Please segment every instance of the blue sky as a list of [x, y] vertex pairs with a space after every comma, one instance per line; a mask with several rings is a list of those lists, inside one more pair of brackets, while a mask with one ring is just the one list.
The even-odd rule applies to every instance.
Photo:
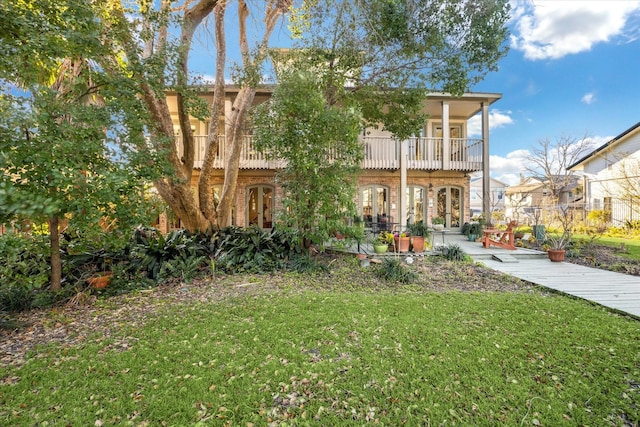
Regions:
[[[576, 138], [589, 137], [597, 147], [640, 121], [640, 1], [614, 0], [587, 1], [531, 0], [511, 0], [512, 12], [509, 27], [511, 33], [509, 54], [499, 63], [499, 71], [490, 74], [470, 91], [500, 93], [504, 96], [491, 107], [490, 132], [491, 176], [509, 184], [516, 184], [531, 150], [540, 139], [568, 137]], [[212, 42], [205, 36], [196, 40], [197, 54], [191, 65], [194, 70], [201, 72], [206, 80], [211, 80], [214, 58]], [[236, 18], [230, 9], [228, 28], [228, 55], [230, 60], [237, 59], [232, 51], [237, 48]], [[284, 23], [273, 33], [274, 46], [285, 47], [290, 43]], [[469, 133], [480, 132], [480, 120], [472, 120], [469, 124]]]
[[503, 93], [503, 98], [491, 107], [490, 130], [491, 176], [509, 184], [515, 184], [530, 151], [540, 139], [548, 138], [554, 140], [559, 137], [592, 138], [594, 146], [598, 146], [640, 121], [640, 1], [548, 1], [533, 0], [512, 2], [510, 53], [500, 63], [500, 71], [491, 74], [471, 91]]

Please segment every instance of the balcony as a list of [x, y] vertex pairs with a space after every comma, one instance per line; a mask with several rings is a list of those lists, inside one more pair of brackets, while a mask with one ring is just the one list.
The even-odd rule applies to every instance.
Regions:
[[[465, 172], [482, 171], [482, 152], [483, 143], [482, 139], [450, 138], [446, 147], [442, 138], [415, 137], [408, 140], [407, 153], [407, 169], [432, 171], [437, 170], [449, 170]], [[364, 152], [363, 169], [397, 170], [401, 168], [400, 161], [401, 142], [388, 137], [364, 137], [362, 140]], [[267, 160], [264, 154], [255, 150], [251, 136], [245, 136], [241, 153], [240, 169], [281, 169], [284, 164], [284, 160]], [[196, 146], [194, 168], [201, 168], [205, 152], [206, 136], [194, 136], [194, 142]], [[214, 161], [214, 169], [225, 169], [225, 139], [222, 134], [219, 138], [219, 149]], [[179, 154], [183, 154], [182, 138], [177, 136], [177, 142]]]

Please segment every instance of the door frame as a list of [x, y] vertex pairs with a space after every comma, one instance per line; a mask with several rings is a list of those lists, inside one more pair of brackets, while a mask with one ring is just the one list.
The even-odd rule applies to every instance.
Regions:
[[[441, 190], [445, 191], [444, 209], [445, 227], [447, 229], [461, 229], [463, 220], [464, 204], [464, 187], [456, 185], [443, 185], [434, 188], [434, 197], [435, 201], [434, 206], [434, 212], [433, 216], [437, 217], [441, 215], [438, 197]], [[455, 221], [452, 221], [453, 217], [452, 206], [455, 207], [454, 203], [455, 201], [451, 191], [455, 189], [458, 193], [458, 203], [457, 210], [458, 216], [457, 221], [457, 225], [455, 225]]]

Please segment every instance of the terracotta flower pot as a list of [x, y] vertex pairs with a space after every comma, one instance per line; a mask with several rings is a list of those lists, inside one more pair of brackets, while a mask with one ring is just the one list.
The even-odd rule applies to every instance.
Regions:
[[425, 248], [425, 237], [423, 236], [413, 236], [412, 238], [413, 248], [413, 252], [416, 253], [423, 253]]
[[564, 261], [565, 257], [565, 252], [567, 252], [563, 249], [548, 249], [548, 254], [550, 261], [555, 262], [560, 262]]
[[111, 280], [112, 276], [112, 272], [103, 272], [96, 276], [88, 278], [87, 281], [90, 286], [95, 289], [103, 289], [107, 287]]
[[397, 252], [407, 252], [409, 251], [410, 243], [410, 237], [394, 237], [396, 249]]

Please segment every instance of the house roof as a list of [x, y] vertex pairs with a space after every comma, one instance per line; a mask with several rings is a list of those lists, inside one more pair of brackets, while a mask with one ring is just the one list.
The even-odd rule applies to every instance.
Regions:
[[568, 171], [578, 166], [594, 157], [604, 150], [610, 147], [622, 139], [629, 134], [636, 130], [640, 128], [640, 122], [638, 122], [601, 146], [592, 151], [571, 165], [567, 167]]
[[[483, 103], [490, 105], [502, 98], [502, 94], [497, 93], [479, 92], [470, 92], [457, 96], [443, 92], [428, 92], [423, 103], [423, 107], [422, 112], [436, 118], [442, 116], [442, 104], [445, 100], [449, 106], [449, 117], [452, 119], [469, 119], [481, 111]], [[214, 84], [204, 84], [193, 87], [198, 89], [202, 95], [213, 96]], [[267, 95], [272, 93], [277, 85], [259, 85], [256, 89], [258, 94]], [[242, 88], [237, 85], [226, 85], [225, 88], [229, 94], [236, 94]], [[170, 96], [176, 96], [177, 92], [170, 90], [165, 93]], [[177, 106], [172, 106], [172, 111], [177, 111]], [[175, 102], [170, 99], [169, 102]]]
[[[491, 183], [496, 185], [497, 186], [507, 187], [509, 186], [505, 183], [499, 180], [494, 178], [490, 178]], [[483, 177], [481, 176], [471, 177], [470, 182], [473, 184], [478, 182], [482, 182]]]
[[517, 185], [515, 185], [507, 187], [506, 192], [510, 194], [512, 193], [531, 192], [543, 187], [545, 183], [536, 182], [534, 183], [528, 183]]
[[[518, 185], [507, 187], [506, 192], [510, 194], [514, 193], [531, 192], [535, 191], [546, 186], [551, 181], [543, 177], [529, 177], [526, 181]], [[567, 184], [560, 189], [561, 192], [565, 192], [570, 191], [578, 187], [580, 178], [574, 175], [569, 175], [565, 176], [561, 175], [554, 175], [554, 178], [564, 181], [565, 179], [568, 180]]]
[[458, 97], [455, 97], [449, 93], [439, 92], [432, 92], [427, 94], [425, 105], [423, 112], [433, 117], [438, 117], [442, 115], [442, 102], [447, 101], [449, 105], [449, 112], [450, 118], [460, 118], [467, 119], [475, 115], [480, 112], [482, 108], [481, 103], [484, 102], [490, 105], [502, 98], [502, 95], [497, 93], [474, 93], [476, 92], [465, 93]]

